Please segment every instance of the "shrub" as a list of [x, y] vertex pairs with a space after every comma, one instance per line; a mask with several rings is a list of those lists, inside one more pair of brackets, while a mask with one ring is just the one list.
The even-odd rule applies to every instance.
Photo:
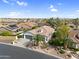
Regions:
[[39, 26], [35, 26], [33, 27], [31, 28], [34, 29], [35, 29]]
[[23, 35], [19, 35], [16, 37], [20, 38], [23, 38]]
[[0, 33], [1, 36], [12, 36], [14, 34], [12, 32], [8, 31], [4, 31]]
[[49, 43], [51, 45], [59, 46], [63, 46], [63, 40], [61, 39], [52, 39], [54, 40], [50, 40]]
[[66, 52], [62, 49], [58, 51], [62, 54], [63, 54]]
[[74, 48], [74, 51], [79, 51], [79, 48]]

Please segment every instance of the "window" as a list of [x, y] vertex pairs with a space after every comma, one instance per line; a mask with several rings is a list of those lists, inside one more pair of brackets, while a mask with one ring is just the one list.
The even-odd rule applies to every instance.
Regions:
[[25, 34], [26, 39], [28, 39], [32, 40], [32, 36], [26, 35]]

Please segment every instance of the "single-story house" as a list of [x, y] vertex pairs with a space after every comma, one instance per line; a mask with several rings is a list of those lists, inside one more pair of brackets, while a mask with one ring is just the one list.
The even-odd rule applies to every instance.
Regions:
[[10, 31], [8, 30], [4, 27], [0, 27], [0, 32], [6, 31]]
[[70, 23], [66, 25], [70, 26], [68, 27], [75, 29], [76, 28], [74, 24], [72, 23]]
[[79, 48], [79, 30], [75, 29], [77, 30], [71, 30], [69, 33], [69, 38], [73, 40], [73, 42], [75, 42], [76, 43], [75, 48]]
[[46, 38], [43, 40], [47, 43], [51, 38], [53, 33], [54, 33], [55, 30], [49, 26], [44, 26], [37, 28], [23, 33], [21, 34], [20, 34], [24, 40], [30, 40], [28, 41], [33, 40], [33, 37], [38, 34], [42, 35]]
[[8, 30], [14, 32], [18, 32], [20, 28], [21, 27], [18, 27], [15, 23], [14, 25], [10, 25], [5, 28]]
[[33, 22], [23, 22], [16, 25], [19, 27], [25, 29], [30, 29], [35, 26], [37, 26], [37, 23]]
[[17, 24], [18, 21], [16, 20], [10, 20], [12, 19], [8, 20], [7, 19], [3, 20], [0, 20], [0, 24], [3, 26], [7, 26], [10, 25]]

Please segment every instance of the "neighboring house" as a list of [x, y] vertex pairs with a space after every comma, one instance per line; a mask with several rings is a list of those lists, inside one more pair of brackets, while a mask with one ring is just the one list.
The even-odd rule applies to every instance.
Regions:
[[25, 22], [17, 24], [18, 27], [25, 29], [30, 29], [35, 26], [37, 26], [37, 23], [33, 22]]
[[75, 42], [76, 43], [75, 48], [79, 48], [79, 30], [71, 30], [69, 33], [69, 38], [73, 40], [73, 42]]
[[10, 31], [8, 30], [4, 27], [0, 27], [0, 32], [6, 31]]
[[47, 43], [51, 38], [51, 37], [55, 30], [49, 26], [44, 26], [37, 28], [26, 32], [21, 34], [20, 34], [24, 40], [30, 40], [28, 41], [33, 40], [33, 37], [38, 34], [42, 35], [46, 38], [43, 40]]
[[18, 21], [16, 20], [2, 20], [1, 19], [0, 24], [5, 27], [6, 26], [10, 25], [17, 24]]
[[15, 25], [11, 25], [4, 27], [0, 27], [0, 33], [5, 31], [9, 31], [13, 33], [13, 35], [14, 35], [18, 34], [22, 32], [19, 27], [18, 27]]
[[75, 25], [71, 23], [67, 24], [69, 27], [75, 29]]
[[5, 28], [8, 30], [14, 32], [18, 32], [20, 29], [21, 28], [15, 25], [10, 25]]
[[42, 26], [46, 25], [49, 26], [49, 24], [44, 22], [38, 22], [38, 26]]
[[[7, 32], [13, 33], [10, 35], [16, 35], [17, 33], [18, 32], [13, 32], [13, 30], [9, 30], [8, 28], [4, 27], [0, 27], [0, 35], [2, 35], [2, 33], [6, 33], [6, 32], [9, 33]], [[3, 35], [4, 35], [5, 34], [3, 34]]]

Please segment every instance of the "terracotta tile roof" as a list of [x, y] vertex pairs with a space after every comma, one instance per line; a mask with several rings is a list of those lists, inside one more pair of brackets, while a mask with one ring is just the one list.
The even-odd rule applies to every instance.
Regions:
[[42, 26], [42, 27], [29, 31], [30, 32], [33, 34], [40, 34], [46, 36], [50, 36], [54, 31], [54, 29], [49, 26]]
[[0, 27], [0, 32], [5, 31], [9, 31], [4, 27]]
[[31, 27], [38, 25], [36, 23], [32, 22], [23, 22], [25, 23], [21, 23], [17, 25], [18, 27], [27, 28], [33, 28]]
[[77, 35], [79, 32], [79, 30], [71, 30], [69, 33], [69, 38], [71, 38], [75, 43], [79, 43], [79, 39], [78, 39], [74, 36]]

